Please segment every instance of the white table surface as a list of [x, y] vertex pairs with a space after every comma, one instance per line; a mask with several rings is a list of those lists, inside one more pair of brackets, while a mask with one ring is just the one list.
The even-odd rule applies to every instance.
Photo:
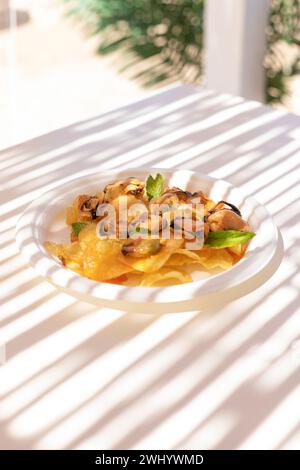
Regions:
[[[184, 448], [188, 449], [239, 448], [300, 448], [300, 297], [300, 215], [300, 117], [239, 98], [189, 86], [176, 86], [157, 92], [143, 100], [86, 121], [53, 132], [4, 151], [0, 155], [1, 204], [0, 211], [1, 342], [6, 344], [6, 361], [0, 368], [0, 448], [83, 448], [98, 449], [127, 448]], [[19, 254], [14, 241], [15, 224], [23, 209], [43, 192], [92, 169], [138, 167], [142, 165], [168, 167], [180, 166], [225, 179], [251, 193], [270, 210], [280, 228], [285, 246], [284, 260], [273, 276], [250, 293], [234, 300], [222, 297], [198, 303], [188, 311], [158, 315], [155, 308], [148, 315], [98, 307], [76, 300], [37, 276]]]

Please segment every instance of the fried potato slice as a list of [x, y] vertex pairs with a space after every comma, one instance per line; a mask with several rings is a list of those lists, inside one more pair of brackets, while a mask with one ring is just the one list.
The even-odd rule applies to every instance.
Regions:
[[72, 259], [79, 264], [82, 259], [82, 254], [79, 243], [77, 242], [70, 244], [59, 244], [52, 242], [45, 242], [45, 247], [50, 254], [59, 258], [68, 258]]
[[232, 253], [238, 257], [242, 257], [245, 253], [249, 244], [250, 243], [243, 243], [245, 244], [240, 244], [235, 246], [229, 247], [226, 249], [231, 253]]
[[58, 244], [51, 242], [46, 242], [45, 247], [49, 253], [58, 258], [59, 258], [63, 265], [63, 266], [76, 272], [84, 276], [83, 266], [83, 262], [82, 251], [78, 242], [70, 244], [71, 245]]
[[199, 262], [204, 268], [209, 269], [220, 268], [224, 270], [230, 268], [234, 264], [234, 260], [226, 248], [202, 248], [202, 249], [194, 252], [199, 256]]
[[156, 285], [158, 286], [180, 284], [187, 283], [193, 281], [190, 275], [178, 269], [172, 268], [168, 268], [164, 267], [154, 273], [144, 273], [140, 282], [140, 286], [152, 286]]
[[183, 240], [170, 239], [165, 241], [162, 247], [158, 253], [144, 258], [135, 258], [129, 255], [123, 256], [125, 255], [120, 254], [119, 258], [121, 262], [127, 265], [132, 269], [137, 271], [141, 271], [147, 273], [152, 273], [158, 271], [166, 262], [173, 253], [183, 244]]
[[89, 224], [79, 233], [79, 241], [69, 245], [57, 244], [46, 241], [45, 246], [49, 253], [59, 258], [65, 267], [73, 270], [91, 279], [98, 281], [104, 281], [116, 278], [133, 270], [131, 267], [120, 262], [118, 258], [121, 252], [122, 244], [121, 240], [99, 239], [96, 233], [96, 224]]
[[207, 269], [219, 268], [223, 269], [227, 269], [233, 265], [237, 257], [232, 253], [231, 253], [226, 249], [220, 249], [204, 248], [200, 250], [195, 251], [191, 251], [186, 249], [181, 248], [175, 251], [164, 265], [167, 266], [182, 266], [187, 264], [196, 263]]
[[95, 224], [88, 224], [79, 234], [79, 244], [83, 253], [83, 269], [86, 276], [94, 280], [103, 281], [115, 278], [131, 271], [132, 269], [130, 266], [126, 265], [119, 260], [121, 254], [122, 242], [121, 240], [113, 239], [101, 239], [97, 236]]
[[165, 266], [181, 266], [186, 264], [195, 263], [200, 263], [199, 256], [195, 251], [191, 251], [187, 249], [183, 248], [179, 248], [173, 253], [167, 261], [166, 260]]
[[44, 244], [45, 249], [49, 252], [48, 253], [56, 257], [59, 257], [63, 255], [64, 246], [63, 244], [59, 244], [52, 242], [46, 241]]

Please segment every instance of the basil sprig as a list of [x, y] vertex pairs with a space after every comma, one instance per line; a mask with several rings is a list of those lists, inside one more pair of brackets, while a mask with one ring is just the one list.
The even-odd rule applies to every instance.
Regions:
[[76, 222], [72, 224], [72, 230], [75, 235], [78, 236], [81, 230], [87, 225], [88, 225], [87, 223], [83, 222]]
[[154, 179], [152, 176], [153, 175], [149, 175], [146, 182], [146, 193], [148, 198], [150, 199], [161, 196], [163, 192], [164, 186], [164, 179], [162, 175], [158, 173]]
[[255, 232], [245, 232], [233, 230], [226, 230], [222, 231], [209, 232], [206, 242], [206, 245], [210, 247], [223, 248], [230, 247], [246, 243], [255, 236]]

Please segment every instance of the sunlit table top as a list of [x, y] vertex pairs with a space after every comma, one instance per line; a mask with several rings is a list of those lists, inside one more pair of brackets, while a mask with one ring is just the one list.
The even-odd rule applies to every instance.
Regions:
[[[181, 85], [159, 91], [142, 100], [83, 122], [78, 123], [0, 152], [1, 205], [0, 210], [1, 343], [6, 345], [6, 361], [0, 368], [0, 448], [49, 448], [111, 449], [116, 448], [184, 448], [188, 449], [239, 448], [300, 448], [300, 296], [300, 221], [299, 210], [300, 188], [300, 117], [253, 102], [204, 89]], [[161, 315], [141, 314], [94, 306], [74, 299], [41, 278], [22, 260], [14, 241], [14, 231], [17, 219], [25, 207], [43, 192], [92, 169], [125, 168], [138, 166], [183, 167], [228, 180], [253, 195], [270, 210], [281, 230], [285, 251], [283, 262], [271, 278], [243, 297], [200, 303], [187, 311]]]

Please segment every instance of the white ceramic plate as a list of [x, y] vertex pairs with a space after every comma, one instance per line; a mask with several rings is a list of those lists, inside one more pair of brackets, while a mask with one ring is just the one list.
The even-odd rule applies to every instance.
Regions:
[[[47, 192], [35, 201], [27, 208], [18, 221], [16, 232], [16, 239], [20, 250], [27, 260], [39, 273], [57, 286], [77, 297], [89, 301], [100, 303], [104, 300], [109, 301], [144, 302], [159, 302], [164, 303], [186, 301], [234, 287], [253, 277], [267, 265], [275, 253], [278, 241], [278, 232], [272, 218], [266, 209], [254, 199], [246, 195], [239, 189], [222, 180], [218, 180], [195, 172], [181, 169], [169, 170], [155, 168], [134, 170], [102, 172], [75, 179], [64, 185]], [[49, 255], [43, 245], [46, 240], [60, 242], [69, 242], [69, 229], [65, 223], [65, 209], [79, 193], [92, 193], [102, 188], [109, 182], [130, 176], [135, 176], [144, 180], [150, 173], [154, 175], [158, 172], [162, 173], [169, 185], [177, 186], [193, 192], [200, 189], [206, 193], [214, 200], [226, 200], [233, 203], [241, 209], [244, 218], [248, 220], [256, 236], [252, 239], [245, 257], [237, 264], [228, 270], [215, 274], [207, 273], [200, 269], [192, 273], [194, 282], [175, 286], [161, 287], [131, 287], [99, 282], [88, 279], [62, 267], [60, 263]]]

